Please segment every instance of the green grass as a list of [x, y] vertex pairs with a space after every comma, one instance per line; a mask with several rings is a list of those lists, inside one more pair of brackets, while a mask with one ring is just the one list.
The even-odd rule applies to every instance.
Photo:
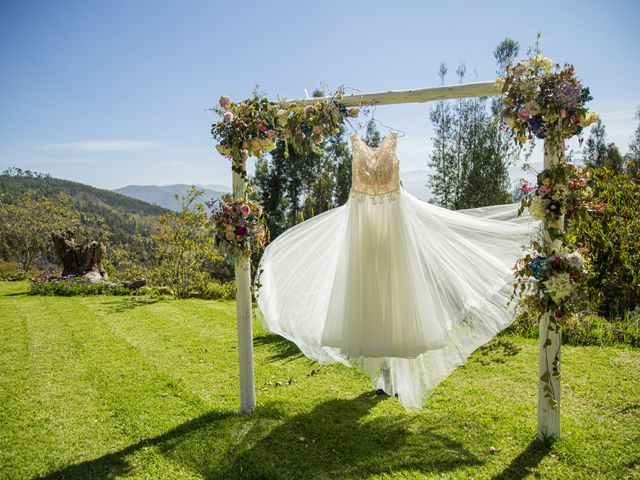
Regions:
[[234, 303], [198, 300], [150, 300], [122, 297], [28, 297], [26, 282], [0, 282], [0, 479], [47, 478], [96, 479], [119, 478], [260, 478], [267, 479], [410, 478], [511, 479], [528, 478], [640, 478], [640, 350], [627, 347], [563, 347], [562, 420], [563, 438], [549, 447], [535, 442], [537, 347], [535, 340], [503, 335], [478, 351], [434, 392], [421, 411], [407, 414], [396, 399], [374, 395], [364, 374], [338, 365], [320, 367], [301, 356], [296, 347], [254, 324], [256, 379], [258, 408], [250, 417], [236, 415], [239, 406]]

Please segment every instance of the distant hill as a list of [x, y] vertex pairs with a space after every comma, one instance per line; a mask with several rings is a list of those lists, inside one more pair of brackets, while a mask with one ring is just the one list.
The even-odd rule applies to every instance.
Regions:
[[33, 190], [42, 195], [52, 198], [63, 192], [71, 196], [71, 202], [70, 207], [80, 212], [90, 221], [91, 218], [101, 218], [107, 225], [111, 232], [110, 243], [124, 245], [143, 263], [149, 259], [152, 246], [150, 238], [158, 223], [157, 217], [168, 211], [164, 208], [147, 203], [109, 190], [96, 188], [85, 184], [51, 177], [40, 174], [33, 175], [29, 174], [6, 174], [0, 175], [0, 193], [8, 193], [10, 197], [19, 195], [29, 190]]
[[401, 172], [400, 175], [404, 189], [414, 196], [424, 201], [428, 201], [431, 197], [431, 189], [427, 186], [428, 182], [428, 172], [425, 170], [413, 170], [415, 171]]
[[[180, 210], [180, 201], [175, 199], [173, 195], [185, 196], [187, 191], [192, 185], [179, 184], [161, 186], [151, 185], [130, 185], [112, 190], [123, 195], [176, 211]], [[203, 201], [217, 200], [222, 194], [231, 192], [229, 188], [221, 185], [197, 185], [200, 189], [204, 190]]]

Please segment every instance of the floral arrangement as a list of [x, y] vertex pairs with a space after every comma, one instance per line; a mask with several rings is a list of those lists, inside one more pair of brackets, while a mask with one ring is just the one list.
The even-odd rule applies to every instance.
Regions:
[[572, 65], [561, 66], [550, 59], [538, 54], [511, 67], [507, 67], [507, 78], [498, 78], [497, 83], [504, 95], [501, 115], [508, 128], [510, 128], [516, 142], [522, 146], [529, 140], [550, 138], [554, 143], [581, 134], [584, 127], [588, 126], [597, 121], [599, 117], [596, 113], [587, 111], [586, 103], [592, 98], [588, 87], [584, 87], [576, 77]]
[[588, 167], [581, 169], [572, 164], [563, 162], [552, 165], [538, 174], [536, 186], [523, 183], [520, 189], [525, 195], [521, 203], [518, 214], [520, 214], [527, 208], [533, 220], [544, 221], [552, 240], [559, 239], [564, 239], [563, 223], [580, 213], [585, 207], [585, 199], [590, 196], [590, 189], [588, 185], [590, 174]]
[[342, 93], [338, 92], [332, 101], [315, 102], [311, 104], [274, 102], [255, 94], [253, 98], [237, 103], [232, 102], [228, 96], [221, 96], [219, 103], [213, 110], [220, 115], [221, 120], [213, 124], [211, 132], [218, 143], [216, 147], [219, 152], [231, 159], [233, 171], [245, 177], [245, 164], [250, 156], [259, 158], [276, 147], [275, 142], [277, 138], [285, 142], [285, 156], [288, 156], [288, 146], [292, 145], [295, 150], [302, 154], [309, 152], [319, 152], [320, 146], [324, 142], [325, 135], [338, 133], [345, 116], [355, 117], [360, 113], [357, 108], [347, 108], [339, 103]]
[[248, 189], [245, 193], [236, 196], [232, 194], [222, 195], [218, 201], [213, 202], [214, 210], [210, 218], [213, 227], [216, 247], [231, 260], [250, 257], [252, 253], [259, 253], [265, 245], [267, 238], [267, 232], [264, 220], [262, 206], [252, 198], [252, 190]]
[[514, 294], [520, 296], [529, 313], [537, 313], [543, 315], [551, 312], [558, 323], [562, 323], [562, 319], [566, 317], [568, 312], [572, 311], [576, 297], [577, 286], [586, 273], [586, 261], [580, 251], [572, 251], [565, 247], [561, 240], [546, 238], [547, 241], [534, 241], [531, 248], [524, 258], [519, 259], [514, 267], [515, 271], [516, 283]]
[[564, 159], [564, 141], [582, 133], [583, 129], [598, 120], [598, 115], [588, 110], [586, 103], [592, 99], [589, 89], [577, 79], [572, 65], [562, 66], [539, 54], [537, 47], [534, 55], [512, 67], [507, 67], [507, 78], [497, 78], [497, 84], [504, 94], [501, 116], [517, 145], [523, 147], [528, 141], [532, 146], [536, 139], [545, 139], [545, 151], [557, 155], [556, 162], [538, 174], [536, 186], [522, 184], [521, 191], [526, 194], [521, 203], [519, 214], [527, 209], [533, 219], [543, 222], [541, 239], [533, 241], [529, 250], [514, 266], [515, 278], [513, 297], [518, 297], [520, 304], [529, 315], [547, 319], [544, 343], [546, 358], [552, 358], [550, 371], [545, 371], [540, 378], [544, 385], [545, 396], [553, 408], [557, 403], [551, 377], [559, 377], [559, 349], [553, 353], [549, 351], [551, 345], [550, 332], [561, 333], [561, 324], [575, 312], [578, 286], [585, 276], [587, 265], [581, 252], [567, 249], [567, 235], [564, 229], [566, 221], [586, 210], [585, 198], [588, 194], [589, 171], [568, 163]]

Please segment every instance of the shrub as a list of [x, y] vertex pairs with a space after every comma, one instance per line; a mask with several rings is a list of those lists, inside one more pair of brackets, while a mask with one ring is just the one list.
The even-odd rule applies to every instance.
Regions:
[[[636, 347], [640, 347], [640, 307], [633, 311], [627, 312], [622, 316], [617, 316], [609, 320], [588, 310], [584, 310], [566, 320], [562, 327], [562, 344], [577, 345], [587, 345], [610, 346], [620, 342]], [[519, 315], [514, 323], [507, 331], [511, 333], [520, 335], [529, 338], [538, 338], [539, 326], [538, 319], [529, 317], [525, 315]]]
[[7, 281], [15, 281], [24, 280], [28, 278], [29, 274], [22, 271], [20, 264], [16, 262], [0, 260], [0, 280]]
[[632, 310], [640, 304], [640, 185], [634, 183], [628, 174], [616, 174], [605, 168], [593, 169], [590, 185], [592, 192], [587, 211], [571, 222], [567, 230], [571, 239], [578, 247], [583, 246], [590, 271], [586, 279], [585, 297], [605, 316], [622, 316], [624, 311]]
[[206, 285], [202, 290], [199, 298], [207, 299], [212, 300], [231, 300], [235, 299], [236, 289], [235, 282], [229, 282], [223, 283], [215, 282], [211, 282]]

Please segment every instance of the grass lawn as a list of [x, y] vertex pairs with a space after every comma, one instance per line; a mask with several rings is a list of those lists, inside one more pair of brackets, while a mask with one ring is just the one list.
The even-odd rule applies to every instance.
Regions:
[[30, 297], [25, 282], [0, 282], [0, 479], [51, 478], [92, 479], [121, 478], [260, 479], [421, 478], [500, 479], [539, 478], [640, 478], [640, 350], [627, 347], [563, 347], [562, 439], [549, 447], [536, 443], [537, 342], [505, 334], [478, 351], [434, 392], [421, 411], [408, 414], [395, 399], [375, 395], [363, 373], [337, 365], [320, 367], [301, 356], [296, 347], [254, 324], [257, 409], [250, 417], [236, 415], [239, 406], [234, 303], [197, 300], [145, 300], [122, 297]]

